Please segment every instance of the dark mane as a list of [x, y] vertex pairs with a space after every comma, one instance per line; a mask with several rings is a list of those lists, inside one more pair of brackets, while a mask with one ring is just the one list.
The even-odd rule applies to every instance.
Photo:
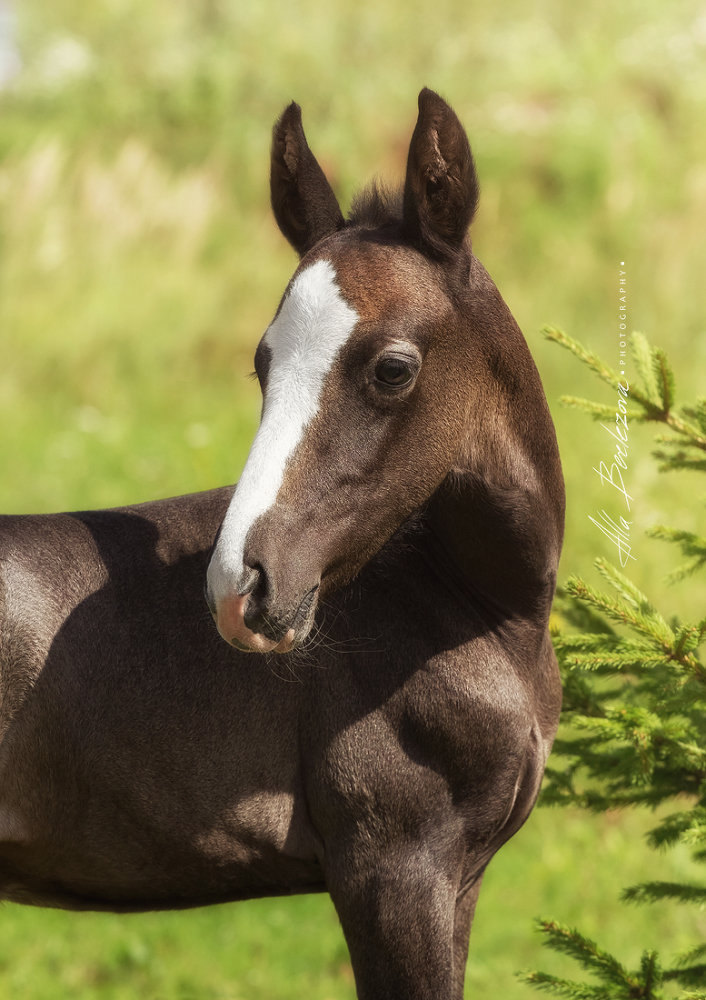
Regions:
[[350, 226], [357, 226], [365, 228], [379, 228], [402, 222], [403, 212], [403, 188], [390, 189], [381, 184], [378, 180], [374, 180], [354, 196], [347, 221]]

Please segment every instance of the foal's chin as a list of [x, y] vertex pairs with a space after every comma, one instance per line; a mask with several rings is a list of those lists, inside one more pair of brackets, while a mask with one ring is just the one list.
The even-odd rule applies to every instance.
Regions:
[[[228, 640], [230, 644], [241, 652], [252, 653], [288, 653], [298, 646], [302, 640], [298, 641], [293, 629], [289, 629], [283, 638], [277, 642], [257, 633], [250, 633], [247, 638], [232, 638]], [[221, 631], [221, 636], [226, 637]]]

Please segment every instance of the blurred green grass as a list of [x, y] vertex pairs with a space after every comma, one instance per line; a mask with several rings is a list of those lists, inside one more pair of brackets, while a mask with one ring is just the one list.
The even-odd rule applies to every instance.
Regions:
[[[24, 71], [0, 102], [0, 511], [41, 511], [106, 506], [203, 489], [236, 480], [258, 419], [258, 390], [248, 378], [253, 350], [296, 263], [268, 213], [268, 155], [271, 123], [292, 97], [302, 103], [309, 139], [344, 203], [374, 173], [393, 183], [401, 178], [421, 85], [434, 86], [450, 100], [470, 133], [483, 188], [473, 243], [521, 324], [537, 360], [557, 425], [567, 484], [567, 537], [561, 573], [591, 575], [594, 556], [614, 554], [586, 516], [607, 503], [592, 467], [613, 453], [604, 430], [557, 404], [562, 392], [610, 400], [610, 394], [538, 333], [545, 323], [557, 324], [612, 362], [617, 344], [617, 263], [627, 260], [630, 328], [639, 328], [670, 352], [684, 398], [698, 392], [706, 361], [702, 286], [705, 264], [706, 171], [701, 116], [706, 92], [706, 13], [700, 2], [594, 2], [579, 9], [556, 0], [471, 10], [461, 0], [368, 6], [344, 0], [326, 14], [314, 0], [243, 5], [230, 0], [94, 0], [26, 0], [17, 11]], [[96, 997], [344, 997], [354, 995], [345, 949], [328, 900], [314, 897], [249, 903], [188, 913], [126, 917], [74, 915], [6, 907], [0, 912], [0, 997]], [[627, 911], [615, 906], [620, 887], [645, 875], [654, 858], [636, 846], [650, 816], [608, 817], [541, 811], [490, 866], [473, 935], [468, 995], [528, 997], [531, 991], [513, 980], [512, 971], [538, 963], [532, 916], [549, 915], [610, 938], [616, 950], [649, 938], [669, 952], [704, 936], [704, 916], [667, 907]], [[703, 614], [704, 592], [694, 582], [667, 589], [664, 546], [644, 540], [643, 530], [657, 520], [698, 529], [693, 479], [655, 475], [649, 431], [632, 429], [628, 479], [635, 504], [633, 577], [663, 608]], [[669, 854], [660, 877], [679, 877], [687, 860]]]

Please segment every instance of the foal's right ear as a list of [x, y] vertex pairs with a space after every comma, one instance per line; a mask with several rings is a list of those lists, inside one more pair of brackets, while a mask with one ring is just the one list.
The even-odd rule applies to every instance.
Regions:
[[272, 144], [270, 182], [272, 208], [280, 230], [302, 258], [316, 243], [344, 226], [344, 220], [336, 198], [320, 166], [309, 148], [302, 125], [301, 108], [293, 101], [285, 110], [274, 127]]

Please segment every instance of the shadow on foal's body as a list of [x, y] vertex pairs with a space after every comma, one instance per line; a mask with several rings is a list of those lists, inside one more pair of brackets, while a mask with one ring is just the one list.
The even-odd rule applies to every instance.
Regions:
[[[478, 196], [467, 138], [451, 109], [433, 93], [423, 90], [402, 198], [389, 200], [373, 190], [357, 202], [347, 223], [305, 140], [298, 107], [291, 105], [274, 130], [271, 195], [278, 224], [303, 259], [255, 356], [264, 399], [262, 424], [238, 487], [111, 511], [0, 519], [0, 896], [20, 902], [78, 908], [127, 910], [192, 906], [251, 896], [328, 889], [349, 943], [359, 997], [460, 1000], [473, 910], [483, 872], [492, 855], [523, 823], [534, 804], [558, 718], [561, 691], [547, 627], [562, 536], [563, 487], [554, 431], [536, 370], [520, 331], [465, 238]], [[201, 598], [205, 576], [220, 639]]]

